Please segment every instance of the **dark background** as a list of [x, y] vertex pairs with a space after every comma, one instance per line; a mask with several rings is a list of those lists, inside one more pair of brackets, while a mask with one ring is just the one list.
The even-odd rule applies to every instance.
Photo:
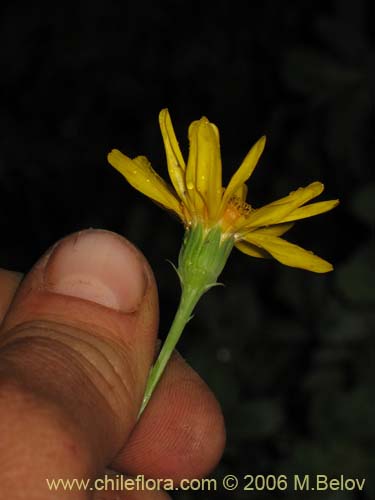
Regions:
[[[82, 228], [101, 227], [124, 234], [142, 249], [154, 268], [159, 285], [161, 309], [161, 336], [165, 334], [177, 305], [178, 280], [166, 259], [176, 261], [184, 229], [176, 221], [134, 190], [106, 162], [107, 151], [115, 147], [130, 155], [146, 154], [160, 174], [167, 174], [157, 116], [160, 109], [168, 106], [183, 151], [187, 154], [187, 127], [191, 121], [205, 115], [219, 126], [226, 181], [252, 145], [264, 132], [268, 139], [266, 150], [250, 182], [249, 202], [258, 207], [316, 179], [326, 183], [324, 199], [341, 198], [341, 205], [331, 213], [299, 223], [286, 237], [334, 263], [335, 272], [323, 276], [281, 266], [278, 262], [253, 259], [234, 250], [221, 279], [228, 286], [214, 289], [203, 299], [178, 348], [214, 390], [223, 407], [228, 429], [227, 449], [215, 476], [221, 478], [226, 474], [323, 474], [367, 479], [365, 493], [322, 492], [319, 499], [375, 499], [374, 310], [374, 231], [375, 215], [374, 148], [374, 2], [365, 0], [291, 1], [141, 2], [75, 2], [41, 7], [31, 2], [3, 2], [0, 8], [0, 217], [2, 237], [0, 266], [26, 272], [46, 248], [62, 236]], [[216, 498], [266, 498], [266, 492], [216, 493]], [[296, 493], [290, 489], [279, 498], [316, 498], [316, 493]], [[209, 498], [213, 493], [193, 493], [178, 498]]]

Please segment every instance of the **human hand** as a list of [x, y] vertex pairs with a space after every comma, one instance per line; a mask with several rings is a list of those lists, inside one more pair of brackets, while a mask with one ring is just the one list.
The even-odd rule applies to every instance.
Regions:
[[[158, 323], [157, 289], [152, 272], [144, 257], [125, 239], [113, 233], [99, 230], [87, 230], [68, 236], [49, 249], [22, 281], [19, 274], [0, 269], [0, 494], [0, 498], [38, 500], [68, 498], [125, 499], [125, 492], [49, 490], [46, 479], [100, 478], [107, 467], [131, 476], [142, 475], [153, 478], [170, 478], [177, 482], [183, 478], [198, 478], [207, 474], [216, 464], [223, 450], [225, 435], [222, 415], [214, 396], [196, 373], [176, 354], [171, 361], [139, 423], [137, 418], [148, 373], [154, 356]], [[156, 499], [169, 498], [163, 491], [128, 491], [126, 499]]]

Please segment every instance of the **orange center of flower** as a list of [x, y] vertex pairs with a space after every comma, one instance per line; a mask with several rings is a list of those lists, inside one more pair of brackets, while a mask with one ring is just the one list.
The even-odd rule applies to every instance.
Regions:
[[251, 205], [243, 201], [235, 195], [229, 201], [222, 216], [221, 220], [221, 224], [225, 232], [235, 232], [238, 228], [248, 217], [252, 209]]

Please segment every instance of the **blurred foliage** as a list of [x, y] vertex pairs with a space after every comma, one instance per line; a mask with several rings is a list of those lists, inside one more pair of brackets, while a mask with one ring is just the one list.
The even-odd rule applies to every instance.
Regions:
[[[335, 271], [329, 276], [316, 276], [269, 261], [259, 261], [234, 252], [221, 279], [226, 285], [205, 295], [179, 346], [183, 354], [209, 384], [223, 407], [228, 433], [226, 453], [214, 474], [220, 481], [224, 474], [322, 474], [366, 478], [366, 487], [361, 496], [354, 492], [324, 492], [318, 498], [347, 500], [375, 498], [374, 407], [375, 356], [374, 229], [375, 220], [374, 137], [375, 58], [373, 25], [374, 5], [370, 0], [348, 0], [271, 2], [203, 2], [196, 4], [173, 2], [87, 2], [79, 0], [70, 6], [49, 4], [43, 10], [25, 2], [2, 2], [0, 22], [1, 105], [0, 124], [0, 171], [2, 243], [0, 265], [25, 272], [48, 246], [67, 233], [86, 227], [103, 227], [124, 234], [141, 248], [153, 266], [159, 286], [161, 309], [161, 337], [167, 330], [176, 306], [178, 281], [166, 259], [176, 260], [182, 235], [181, 226], [133, 190], [106, 163], [106, 153], [114, 146], [131, 155], [146, 154], [162, 175], [167, 174], [156, 115], [163, 106], [169, 107], [183, 151], [187, 151], [187, 125], [204, 113], [220, 127], [225, 180], [232, 173], [254, 141], [264, 132], [269, 136], [266, 151], [252, 179], [249, 191], [250, 202], [256, 207], [316, 179], [326, 183], [326, 199], [339, 197], [342, 205], [331, 214], [297, 224], [287, 237], [335, 263]], [[316, 498], [313, 492], [270, 492], [272, 498]], [[208, 498], [207, 492], [178, 494], [181, 499]], [[264, 492], [250, 492], [253, 500], [269, 497]], [[230, 498], [248, 498], [239, 489]], [[209, 497], [228, 498], [228, 493], [221, 491]]]

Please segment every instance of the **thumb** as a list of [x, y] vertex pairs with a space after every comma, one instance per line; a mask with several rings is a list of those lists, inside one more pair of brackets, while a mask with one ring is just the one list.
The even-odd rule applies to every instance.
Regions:
[[27, 470], [27, 484], [22, 484], [23, 492], [27, 486], [34, 493], [27, 498], [46, 498], [45, 477], [89, 477], [97, 474], [109, 463], [122, 447], [135, 424], [155, 346], [158, 315], [156, 288], [152, 273], [144, 257], [125, 239], [113, 233], [99, 230], [88, 230], [71, 235], [60, 241], [44, 255], [22, 282], [2, 326], [0, 334], [0, 431], [2, 435], [0, 447], [1, 462], [13, 466], [0, 472], [0, 490], [10, 486], [11, 497], [15, 499], [13, 470], [18, 476], [22, 470]]

